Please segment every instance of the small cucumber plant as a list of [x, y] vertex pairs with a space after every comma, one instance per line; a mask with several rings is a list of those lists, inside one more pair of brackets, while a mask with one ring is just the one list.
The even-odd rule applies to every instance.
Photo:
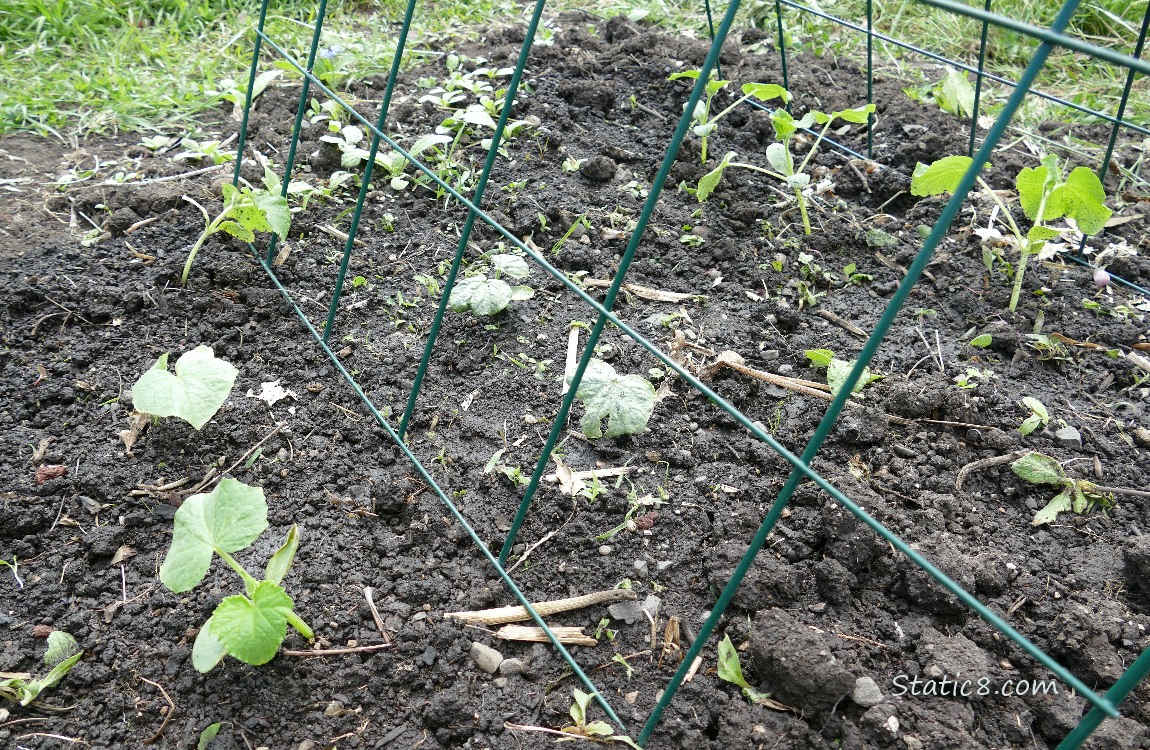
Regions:
[[[1049, 222], [1064, 218], [1074, 221], [1074, 228], [1086, 235], [1095, 235], [1102, 231], [1113, 212], [1105, 205], [1106, 195], [1100, 180], [1093, 171], [1085, 167], [1077, 167], [1064, 177], [1056, 156], [1048, 155], [1042, 159], [1039, 167], [1021, 169], [1015, 181], [1020, 206], [1032, 225], [1026, 233], [1022, 231], [1002, 198], [979, 176], [977, 180], [984, 193], [996, 203], [1012, 235], [1012, 242], [1021, 256], [1015, 271], [1009, 311], [1016, 311], [1028, 258], [1042, 251], [1047, 242], [1057, 237], [1063, 230], [1050, 226]], [[911, 193], [916, 196], [929, 196], [954, 192], [972, 163], [972, 159], [964, 156], [948, 156], [928, 165], [920, 163], [915, 169], [911, 184]]]
[[[706, 85], [704, 98], [698, 102], [692, 115], [694, 122], [693, 133], [701, 139], [700, 163], [705, 164], [707, 159], [708, 138], [716, 129], [719, 121], [744, 102], [753, 98], [761, 102], [777, 99], [789, 102], [789, 94], [785, 88], [776, 84], [758, 83], [746, 83], [741, 88], [743, 96], [726, 108], [712, 116], [711, 111], [712, 102], [716, 94], [728, 86], [732, 81], [716, 79], [713, 71]], [[697, 69], [676, 72], [669, 76], [668, 80], [690, 79], [697, 80], [701, 72]]]
[[211, 493], [194, 495], [186, 499], [175, 514], [173, 540], [159, 571], [161, 582], [176, 594], [189, 591], [201, 582], [208, 572], [213, 556], [217, 555], [241, 577], [246, 593], [224, 598], [201, 628], [192, 649], [193, 666], [202, 673], [210, 672], [227, 654], [252, 665], [264, 664], [273, 658], [285, 638], [288, 623], [309, 640], [315, 637], [313, 631], [294, 611], [294, 602], [280, 585], [295, 557], [299, 543], [298, 526], [292, 526], [283, 545], [270, 557], [263, 580], [256, 580], [230, 555], [251, 545], [267, 527], [267, 506], [262, 489], [245, 485], [234, 479], [224, 477]]
[[512, 301], [530, 299], [535, 293], [530, 286], [512, 286], [499, 277], [504, 276], [516, 280], [523, 280], [531, 274], [526, 262], [521, 256], [512, 254], [495, 254], [490, 257], [488, 266], [478, 265], [483, 270], [461, 280], [454, 286], [448, 304], [454, 312], [470, 312], [478, 316], [492, 316], [506, 309]]
[[26, 707], [31, 704], [46, 690], [57, 685], [67, 673], [80, 659], [83, 653], [74, 637], [63, 631], [54, 630], [48, 635], [46, 652], [43, 658], [44, 663], [50, 670], [48, 674], [38, 679], [27, 673], [0, 673], [0, 697]]
[[198, 430], [206, 424], [224, 403], [234, 384], [238, 370], [230, 364], [215, 357], [212, 348], [202, 345], [185, 353], [175, 362], [175, 375], [168, 371], [168, 353], [164, 353], [151, 368], [138, 379], [132, 390], [133, 402], [137, 411], [157, 417], [173, 416], [184, 420]]
[[[793, 190], [802, 218], [805, 235], [811, 235], [811, 229], [806, 196], [806, 192], [810, 184], [810, 176], [806, 170], [833, 123], [837, 120], [858, 124], [866, 123], [876, 107], [872, 103], [861, 107], [833, 112], [829, 114], [812, 110], [797, 120], [783, 108], [770, 113], [777, 140], [766, 148], [766, 159], [772, 169], [734, 161], [739, 154], [733, 151], [726, 153], [716, 168], [700, 179], [695, 195], [701, 203], [706, 200], [717, 186], [725, 170], [730, 167], [744, 168], [759, 172], [780, 180]], [[804, 159], [797, 166], [792, 147], [793, 138], [798, 131], [811, 128], [815, 123], [822, 127]]]
[[[646, 378], [635, 374], [619, 375], [611, 365], [601, 360], [591, 359], [575, 395], [584, 403], [585, 413], [579, 427], [587, 438], [614, 437], [627, 434], [638, 434], [645, 430], [656, 403], [655, 389]], [[607, 429], [604, 434], [601, 424], [604, 418], [608, 419]]]
[[[827, 349], [816, 349], [803, 352], [814, 368], [826, 368], [828, 385], [830, 386], [832, 395], [837, 396], [845, 383], [847, 377], [855, 364], [856, 360], [846, 361], [836, 358], [834, 351]], [[872, 373], [869, 368], [865, 368], [853, 389], [852, 393], [859, 393], [869, 384], [881, 379], [886, 376]]]
[[222, 211], [212, 220], [204, 207], [192, 201], [202, 211], [207, 227], [194, 244], [186, 261], [180, 280], [181, 285], [185, 285], [195, 258], [206, 239], [217, 232], [225, 232], [249, 243], [254, 241], [256, 232], [274, 232], [281, 240], [286, 238], [290, 229], [291, 213], [286, 198], [267, 190], [245, 186], [240, 188], [225, 183], [222, 188], [224, 202]]
[[1053, 522], [1061, 512], [1084, 513], [1097, 504], [1105, 508], [1112, 504], [1112, 496], [1100, 492], [1096, 486], [1088, 481], [1068, 477], [1060, 463], [1051, 456], [1035, 452], [1030, 452], [1010, 464], [1013, 472], [1025, 481], [1036, 485], [1054, 485], [1062, 488], [1060, 492], [1035, 514], [1030, 524], [1036, 526]]

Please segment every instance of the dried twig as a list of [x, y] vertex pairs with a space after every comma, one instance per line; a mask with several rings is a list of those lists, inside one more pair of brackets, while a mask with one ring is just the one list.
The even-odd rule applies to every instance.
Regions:
[[170, 722], [176, 710], [176, 706], [164, 687], [160, 684], [138, 675], [139, 679], [153, 686], [159, 690], [168, 704], [169, 710], [164, 716], [162, 723], [156, 733], [152, 736], [144, 740], [144, 744], [152, 744], [160, 740], [166, 728]]
[[[632, 590], [626, 589], [610, 589], [580, 596], [534, 603], [531, 605], [540, 616], [547, 616], [597, 605], [636, 600], [638, 595]], [[531, 616], [523, 605], [476, 611], [445, 613], [445, 616], [462, 620], [466, 622], [490, 625], [497, 625], [530, 620]]]
[[373, 645], [325, 649], [319, 650], [291, 650], [283, 649], [279, 651], [280, 655], [292, 657], [321, 657], [335, 655], [342, 655], [358, 653], [367, 653], [381, 650], [392, 647], [394, 644], [390, 643]]
[[[535, 626], [505, 625], [495, 633], [495, 637], [505, 640], [545, 643], [550, 641], [543, 629]], [[567, 645], [597, 646], [598, 642], [594, 637], [585, 634], [581, 627], [555, 626], [550, 626], [550, 629], [560, 643]]]
[[375, 624], [385, 642], [391, 644], [391, 639], [373, 600], [373, 595], [374, 589], [371, 587], [364, 587], [363, 592], [366, 601]]
[[955, 485], [956, 489], [961, 491], [964, 481], [971, 472], [998, 465], [1011, 462], [1027, 454], [1029, 450], [1020, 450], [1012, 453], [1000, 456], [984, 459], [970, 463], [962, 467], [957, 474]]

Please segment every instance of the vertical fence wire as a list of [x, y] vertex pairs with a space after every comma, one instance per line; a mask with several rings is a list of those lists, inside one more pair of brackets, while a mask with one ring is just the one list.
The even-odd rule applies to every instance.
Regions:
[[[973, 157], [975, 148], [978, 124], [980, 113], [981, 96], [983, 87], [989, 25], [989, 18], [984, 18], [982, 22], [976, 78], [971, 115], [971, 124], [967, 155]], [[990, 14], [992, 0], [985, 0], [984, 9]]]
[[[603, 303], [604, 310], [611, 311], [659, 199], [662, 189], [678, 155], [680, 146], [690, 127], [696, 106], [703, 97], [712, 70], [718, 61], [722, 47], [742, 0], [731, 0], [700, 70], [678, 124], [670, 141], [659, 169], [649, 189], [648, 195], [636, 223]], [[499, 564], [505, 564], [561, 432], [565, 429], [566, 421], [580, 384], [594, 353], [595, 347], [608, 320], [601, 312], [585, 343], [584, 350], [551, 428], [545, 445], [528, 484], [499, 556]]]
[[[292, 131], [292, 137], [284, 169], [284, 174], [281, 185], [280, 196], [285, 199], [288, 195], [304, 118], [310, 87], [310, 79], [304, 76]], [[320, 0], [318, 8], [306, 65], [308, 72], [313, 71], [326, 13], [327, 0]], [[279, 235], [272, 233], [268, 243], [268, 247], [265, 258], [269, 265], [273, 261]]]
[[[874, 17], [873, 0], [866, 0], [867, 41], [866, 45], [867, 67], [867, 105], [874, 105], [874, 65], [873, 58], [874, 36]], [[874, 127], [875, 116], [873, 112], [869, 112], [867, 119], [867, 140], [866, 151], [867, 159], [873, 159]]]
[[323, 330], [324, 342], [329, 341], [341, 299], [347, 272], [357, 236], [364, 206], [369, 189], [380, 142], [379, 132], [386, 132], [386, 122], [395, 85], [402, 60], [415, 6], [418, 0], [409, 0], [403, 19], [390, 70], [388, 81], [377, 119], [377, 133], [374, 133], [365, 166], [358, 195], [351, 219], [344, 248], [332, 293], [327, 316]]
[[[781, 75], [784, 89], [790, 91], [790, 85], [788, 68], [787, 51], [782, 9], [781, 0], [775, 0], [778, 47], [780, 60]], [[789, 96], [785, 104], [787, 112], [791, 112], [791, 98]]]
[[233, 172], [232, 185], [238, 187], [245, 148], [250, 113], [253, 100], [253, 93], [261, 51], [261, 47], [269, 0], [263, 0], [260, 7], [260, 11], [256, 29], [256, 37], [253, 50], [252, 60], [249, 71], [248, 81], [242, 118], [237, 139], [236, 159]]
[[[1117, 121], [1113, 124], [1102, 164], [1098, 173], [1099, 179], [1105, 182], [1115, 148], [1118, 135], [1130, 97], [1136, 74], [1135, 69], [1129, 69], [1116, 115]], [[1148, 2], [1135, 48], [1132, 56], [1137, 59], [1141, 59], [1150, 26], [1150, 2]]]
[[[477, 218], [474, 210], [469, 210], [441, 296], [402, 417], [398, 432], [401, 438], [405, 438], [421, 387], [424, 380], [453, 289]], [[474, 206], [481, 207], [489, 176], [499, 155], [502, 139], [542, 14], [546, 0], [537, 0], [516, 65], [504, 97], [504, 102], [472, 200]]]

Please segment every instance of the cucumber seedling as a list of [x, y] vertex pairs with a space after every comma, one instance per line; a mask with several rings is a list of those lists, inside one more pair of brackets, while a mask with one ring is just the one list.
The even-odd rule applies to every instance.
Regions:
[[215, 357], [212, 348], [201, 345], [185, 353], [176, 362], [174, 375], [168, 371], [168, 352], [161, 355], [153, 367], [139, 377], [132, 390], [133, 403], [137, 411], [159, 418], [172, 416], [185, 420], [198, 431], [212, 418], [227, 398], [239, 371], [230, 364]]
[[201, 205], [189, 199], [203, 214], [206, 224], [205, 230], [193, 245], [185, 264], [180, 281], [181, 285], [185, 285], [195, 258], [206, 239], [217, 232], [224, 232], [249, 243], [254, 241], [256, 232], [273, 232], [282, 240], [286, 238], [290, 228], [291, 214], [286, 197], [263, 189], [245, 186], [238, 188], [225, 182], [221, 187], [224, 201], [222, 210], [213, 220]]
[[299, 543], [299, 527], [292, 525], [284, 544], [270, 557], [263, 580], [255, 579], [232, 557], [232, 553], [248, 548], [268, 526], [266, 501], [262, 489], [245, 485], [234, 479], [224, 477], [211, 493], [194, 495], [186, 499], [175, 514], [173, 540], [159, 571], [161, 582], [175, 593], [183, 593], [197, 586], [207, 574], [214, 555], [218, 555], [242, 580], [246, 593], [225, 597], [200, 629], [192, 650], [192, 663], [200, 673], [210, 672], [227, 654], [252, 665], [264, 664], [273, 658], [285, 638], [288, 623], [308, 640], [314, 638], [313, 630], [294, 612], [294, 602], [280, 585], [295, 557]]
[[[695, 122], [693, 133], [701, 138], [701, 148], [700, 163], [705, 164], [707, 157], [708, 138], [716, 130], [719, 120], [726, 116], [742, 103], [753, 98], [763, 103], [777, 98], [787, 103], [790, 96], [786, 89], [776, 84], [758, 83], [746, 83], [741, 88], [743, 96], [715, 115], [711, 116], [711, 108], [714, 97], [732, 81], [716, 79], [713, 71], [706, 85], [704, 98], [697, 103], [691, 119]], [[697, 80], [701, 72], [697, 69], [676, 72], [669, 76], [668, 80], [688, 79]]]
[[526, 261], [520, 256], [512, 254], [497, 254], [490, 257], [488, 267], [481, 267], [482, 271], [462, 279], [454, 286], [448, 304], [454, 312], [471, 312], [478, 316], [492, 316], [506, 309], [512, 301], [530, 299], [535, 291], [527, 285], [512, 286], [499, 277], [504, 276], [517, 280], [526, 279], [531, 273]]
[[[1022, 168], [1015, 181], [1020, 206], [1032, 225], [1026, 233], [1022, 231], [1003, 199], [978, 175], [977, 180], [983, 192], [995, 202], [1012, 236], [1007, 241], [1016, 247], [1020, 257], [1015, 269], [1009, 311], [1016, 311], [1028, 258], [1041, 252], [1049, 241], [1059, 236], [1064, 230], [1050, 226], [1049, 222], [1064, 218], [1072, 221], [1075, 229], [1085, 235], [1095, 235], [1103, 230], [1113, 212], [1105, 205], [1106, 195], [1099, 177], [1087, 167], [1077, 167], [1064, 177], [1057, 156], [1047, 155], [1036, 168]], [[928, 165], [919, 163], [912, 176], [911, 191], [914, 196], [930, 196], [954, 192], [973, 162], [971, 158], [964, 156], [948, 156]], [[993, 226], [985, 231], [997, 233]]]
[[[645, 430], [656, 403], [655, 389], [646, 378], [635, 374], [619, 375], [609, 363], [591, 358], [575, 395], [584, 403], [585, 413], [579, 427], [587, 438], [614, 437], [627, 434], [638, 434]], [[602, 429], [601, 424], [604, 417], [608, 420], [606, 432]]]
[[[866, 123], [876, 108], [873, 103], [861, 107], [833, 112], [828, 114], [813, 109], [797, 120], [785, 109], [776, 110], [770, 114], [777, 141], [766, 148], [766, 158], [772, 169], [763, 168], [756, 165], [734, 161], [739, 155], [733, 151], [726, 153], [716, 168], [701, 178], [696, 191], [696, 196], [700, 202], [706, 201], [717, 186], [725, 170], [730, 167], [744, 168], [762, 173], [784, 182], [794, 193], [801, 215], [805, 234], [810, 235], [811, 229], [806, 196], [806, 192], [810, 184], [810, 176], [806, 170], [833, 123], [837, 120], [858, 124]], [[817, 124], [822, 127], [804, 159], [797, 166], [792, 147], [793, 138], [798, 131], [808, 129]]]

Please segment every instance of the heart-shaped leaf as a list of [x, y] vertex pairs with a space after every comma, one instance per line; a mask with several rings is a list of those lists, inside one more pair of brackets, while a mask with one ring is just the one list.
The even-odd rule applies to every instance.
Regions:
[[216, 358], [212, 348], [202, 345], [180, 356], [175, 365], [175, 375], [167, 371], [168, 354], [161, 355], [154, 367], [142, 375], [133, 388], [133, 400], [137, 411], [160, 417], [175, 416], [188, 422], [197, 430], [201, 429], [224, 403], [234, 384], [238, 370], [230, 364]]
[[516, 296], [516, 291], [505, 282], [499, 279], [489, 279], [482, 274], [463, 279], [456, 284], [449, 299], [449, 306], [456, 312], [472, 311], [475, 315], [486, 316], [497, 314], [506, 308]]
[[651, 383], [641, 376], [633, 374], [620, 376], [608, 363], [593, 358], [589, 363], [576, 395], [584, 402], [586, 412], [580, 424], [581, 429], [588, 438], [599, 438], [604, 436], [601, 426], [602, 419], [608, 419], [606, 437], [612, 437], [643, 432], [655, 406], [655, 390]]
[[971, 157], [961, 156], [949, 156], [938, 160], [929, 165], [919, 163], [913, 172], [911, 184], [911, 194], [917, 196], [930, 196], [946, 193], [953, 193], [958, 187], [963, 177], [973, 163]]
[[228, 654], [246, 663], [257, 665], [266, 663], [272, 659], [285, 638], [288, 618], [292, 613], [293, 602], [282, 587], [268, 581], [261, 581], [255, 584], [251, 599], [242, 595], [229, 596], [222, 600], [211, 617], [211, 634], [222, 643]]
[[207, 573], [213, 554], [217, 552], [231, 553], [246, 548], [267, 528], [267, 506], [262, 489], [245, 485], [234, 479], [224, 477], [211, 493], [194, 495], [186, 499], [175, 514], [172, 544], [160, 569], [160, 580], [175, 593], [188, 591], [199, 583]]
[[223, 644], [212, 633], [211, 628], [213, 619], [209, 618], [200, 629], [194, 642], [191, 657], [194, 668], [201, 673], [207, 673], [222, 661], [227, 652]]

